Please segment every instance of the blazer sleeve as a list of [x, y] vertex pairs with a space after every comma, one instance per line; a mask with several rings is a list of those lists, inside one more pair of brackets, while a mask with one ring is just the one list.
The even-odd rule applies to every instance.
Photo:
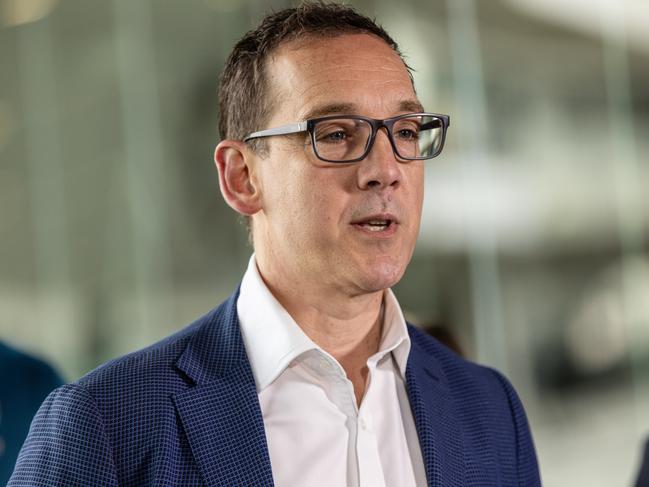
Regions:
[[100, 412], [93, 397], [80, 385], [71, 384], [62, 386], [51, 393], [43, 403], [33, 419], [28, 436], [21, 450], [12, 476], [9, 482], [8, 487], [37, 486], [117, 486], [117, 479], [110, 444], [106, 435]]
[[505, 391], [514, 423], [515, 433], [515, 446], [518, 483], [520, 487], [541, 487], [541, 482], [538, 464], [533, 441], [526, 415], [522, 404], [515, 390], [508, 380], [498, 371], [492, 370]]

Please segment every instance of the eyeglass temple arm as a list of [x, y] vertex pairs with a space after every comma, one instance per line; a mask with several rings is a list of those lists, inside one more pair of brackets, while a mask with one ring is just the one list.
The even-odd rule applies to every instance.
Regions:
[[285, 135], [295, 133], [303, 132], [307, 130], [307, 121], [303, 121], [296, 123], [283, 125], [278, 127], [273, 128], [251, 133], [243, 139], [244, 142], [256, 138], [266, 137], [278, 135]]
[[[439, 118], [432, 120], [432, 121], [422, 125], [420, 129], [425, 130], [436, 128], [438, 128], [444, 125], [443, 119]], [[447, 127], [450, 126], [450, 119], [446, 118], [446, 123]]]

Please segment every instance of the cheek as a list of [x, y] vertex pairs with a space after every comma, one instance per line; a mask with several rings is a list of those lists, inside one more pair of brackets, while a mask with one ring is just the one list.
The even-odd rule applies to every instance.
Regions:
[[423, 204], [424, 188], [424, 176], [423, 165], [418, 165], [420, 166], [413, 167], [411, 171], [407, 173], [406, 187], [409, 188], [408, 194], [409, 192], [408, 202], [410, 211], [414, 211], [420, 215]]
[[286, 238], [304, 241], [322, 240], [328, 238], [337, 224], [341, 219], [341, 213], [344, 209], [344, 191], [336, 191], [340, 184], [331, 178], [331, 174], [321, 168], [303, 167], [308, 161], [297, 161], [293, 166], [293, 171], [279, 171], [268, 175], [273, 178], [271, 184], [266, 189], [271, 192], [267, 199], [266, 209], [270, 218], [275, 221], [281, 221]]
[[335, 236], [344, 208], [345, 196], [341, 191], [334, 191], [335, 186], [333, 182], [311, 176], [301, 180], [291, 198], [296, 206], [295, 211], [295, 217], [300, 220], [309, 232], [311, 240], [326, 240]]

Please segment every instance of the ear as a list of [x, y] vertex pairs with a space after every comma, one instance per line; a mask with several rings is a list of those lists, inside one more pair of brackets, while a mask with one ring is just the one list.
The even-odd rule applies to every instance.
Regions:
[[239, 213], [248, 216], [255, 214], [261, 209], [260, 198], [261, 194], [259, 184], [255, 179], [251, 164], [254, 156], [242, 141], [224, 140], [217, 145], [214, 155], [214, 160], [218, 170], [220, 187], [223, 197], [230, 207]]

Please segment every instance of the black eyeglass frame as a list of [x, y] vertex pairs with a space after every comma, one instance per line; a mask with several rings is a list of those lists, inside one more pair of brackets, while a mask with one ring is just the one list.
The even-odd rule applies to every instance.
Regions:
[[[400, 160], [426, 160], [434, 158], [440, 154], [444, 146], [447, 130], [450, 125], [450, 116], [441, 114], [426, 112], [419, 112], [405, 114], [382, 120], [358, 115], [333, 115], [305, 120], [300, 122], [289, 124], [251, 133], [243, 139], [243, 143], [254, 139], [282, 135], [286, 135], [309, 131], [314, 152], [317, 158], [325, 162], [334, 163], [347, 163], [358, 162], [366, 158], [373, 146], [378, 132], [384, 126], [394, 153]], [[315, 127], [319, 122], [334, 119], [363, 120], [371, 126], [371, 133], [362, 156], [346, 160], [332, 160], [321, 157], [317, 150]], [[393, 139], [392, 128], [394, 124], [400, 120], [418, 116], [426, 116], [435, 118], [441, 121], [442, 129], [441, 142], [438, 149], [431, 155], [416, 157], [405, 157], [400, 154]]]

